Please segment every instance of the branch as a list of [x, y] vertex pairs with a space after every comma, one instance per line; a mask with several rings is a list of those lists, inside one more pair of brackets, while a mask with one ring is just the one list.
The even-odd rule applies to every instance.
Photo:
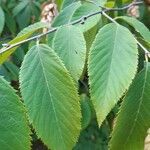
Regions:
[[[148, 56], [150, 59], [150, 52], [137, 40], [134, 36], [134, 38], [136, 42], [139, 46], [140, 48], [141, 46], [141, 48], [145, 53], [145, 58], [147, 62], [148, 60]], [[102, 12], [102, 16], [103, 15], [112, 22], [118, 25], [119, 25], [117, 21], [116, 23], [116, 20], [115, 20], [108, 15], [104, 12]]]
[[[133, 6], [139, 5], [143, 4], [143, 1], [134, 1], [128, 5], [125, 6], [120, 8], [110, 8], [99, 6], [101, 8], [106, 12], [109, 11], [121, 11], [126, 10], [132, 7]], [[90, 0], [86, 0], [86, 1], [94, 4], [96, 5], [98, 4]]]
[[[126, 10], [131, 7], [137, 5], [143, 4], [143, 2], [141, 1], [139, 2], [133, 2], [128, 5], [125, 6], [120, 8], [106, 8], [104, 7], [98, 6], [102, 8], [102, 10], [89, 14], [85, 16], [83, 16], [79, 19], [72, 22], [68, 24], [65, 25], [73, 25], [80, 24], [78, 23], [84, 24], [87, 19], [92, 17], [93, 16], [100, 14], [102, 14], [106, 12], [113, 11], [119, 11]], [[3, 47], [0, 51], [0, 55], [1, 54], [9, 50], [22, 44], [26, 43], [30, 41], [39, 39], [44, 36], [53, 32], [57, 31], [60, 26], [52, 29], [51, 29], [44, 33], [40, 34], [37, 35], [21, 41], [17, 43], [13, 44], [9, 45], [11, 44], [2, 44], [4, 48]], [[95, 2], [91, 2], [90, 0], [88, 0], [89, 2], [93, 3]]]

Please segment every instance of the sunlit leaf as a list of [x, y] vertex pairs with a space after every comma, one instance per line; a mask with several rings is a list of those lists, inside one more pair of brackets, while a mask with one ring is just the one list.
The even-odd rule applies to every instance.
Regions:
[[94, 105], [94, 107], [96, 111], [97, 118], [99, 125], [101, 125], [107, 115], [115, 105], [119, 99], [128, 88], [134, 77], [136, 72], [138, 58], [137, 53], [138, 53], [137, 46], [136, 42], [133, 36], [129, 31], [129, 30], [122, 26], [112, 23], [107, 25], [100, 29], [99, 33], [98, 33], [94, 42], [91, 48], [89, 56], [88, 68], [89, 76], [90, 87], [91, 99]]
[[37, 45], [30, 49], [25, 58], [22, 65], [20, 74], [21, 90], [22, 95], [26, 106], [28, 110], [30, 121], [35, 129], [37, 134], [43, 141], [47, 146], [53, 150], [68, 150], [72, 149], [76, 142], [80, 133], [81, 126], [80, 124], [81, 116], [79, 100], [78, 94], [72, 79], [70, 75], [54, 51], [46, 45], [42, 44], [43, 45]]

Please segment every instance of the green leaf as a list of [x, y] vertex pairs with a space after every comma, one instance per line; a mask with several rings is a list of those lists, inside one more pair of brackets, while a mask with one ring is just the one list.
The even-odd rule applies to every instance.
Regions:
[[143, 150], [144, 148], [144, 143], [147, 132], [150, 126], [150, 112], [149, 114], [150, 106], [150, 96], [149, 98], [150, 92], [150, 63], [146, 63], [146, 65], [144, 69], [137, 75], [134, 81], [126, 95], [123, 102], [122, 106], [116, 121], [114, 130], [112, 134], [112, 138], [110, 142], [110, 149], [113, 150], [120, 150], [118, 149], [125, 150]]
[[32, 9], [31, 10], [32, 6], [28, 4], [16, 17], [17, 22], [19, 26], [20, 31], [21, 30], [29, 25], [31, 21], [31, 16], [32, 18], [31, 14], [32, 16], [32, 11], [31, 13]]
[[70, 22], [73, 15], [76, 9], [80, 6], [81, 6], [81, 2], [77, 2], [73, 3], [67, 7], [63, 9], [60, 13], [54, 20], [52, 24], [53, 27], [55, 27], [67, 24]]
[[30, 135], [30, 130], [29, 128], [25, 109], [19, 98], [15, 93], [15, 92], [9, 85], [1, 76], [0, 79], [0, 145], [1, 149], [6, 150], [29, 150], [30, 148], [30, 138], [29, 133]]
[[5, 65], [0, 65], [0, 76], [3, 76], [7, 81], [11, 81], [10, 73], [8, 71], [4, 66]]
[[[75, 12], [73, 15], [72, 20], [71, 18], [72, 22], [79, 19], [84, 16], [86, 16], [90, 14], [94, 13], [101, 10], [99, 7], [94, 4], [86, 2], [84, 2]], [[93, 27], [100, 21], [101, 15], [102, 14], [97, 14], [99, 15], [96, 15], [92, 17], [87, 19], [84, 24], [77, 24], [78, 27], [81, 28], [82, 31], [85, 32], [92, 28]]]
[[99, 125], [100, 126], [106, 117], [107, 115], [115, 105], [119, 99], [128, 88], [134, 77], [136, 72], [138, 58], [137, 53], [138, 53], [137, 46], [136, 42], [133, 36], [129, 31], [128, 29], [122, 26], [112, 23], [105, 26], [99, 31], [93, 44], [90, 51], [89, 58], [88, 66], [89, 78], [91, 98], [95, 108]]
[[12, 78], [12, 79], [17, 81], [18, 79], [19, 72], [19, 68], [14, 64], [10, 61], [6, 62], [5, 61], [4, 65], [11, 74]]
[[63, 9], [73, 3], [77, 1], [78, 0], [63, 0], [62, 9]]
[[83, 69], [85, 64], [86, 54], [86, 43], [83, 34], [77, 27], [71, 26], [64, 26], [60, 28], [59, 28], [57, 32], [56, 33], [53, 44], [53, 47], [56, 52], [60, 57], [63, 61], [66, 67], [69, 71], [74, 79], [77, 81], [79, 80], [83, 71]]
[[2, 32], [4, 27], [5, 21], [5, 16], [2, 8], [0, 6], [0, 35]]
[[26, 106], [28, 108], [30, 120], [38, 135], [43, 141], [47, 146], [53, 150], [68, 150], [72, 149], [75, 144], [80, 133], [81, 126], [80, 124], [81, 116], [79, 100], [79, 97], [73, 81], [68, 72], [54, 51], [46, 45], [42, 44], [43, 45], [37, 45], [30, 49], [25, 58], [22, 65], [20, 74], [21, 90], [22, 95]]
[[[56, 27], [70, 23], [72, 16], [77, 8], [80, 6], [81, 6], [81, 2], [78, 2], [74, 3], [63, 9], [59, 14], [54, 20], [52, 24], [53, 27]], [[51, 48], [55, 35], [55, 33], [52, 33], [48, 35], [48, 44]]]
[[[37, 22], [39, 23], [36, 23], [32, 25], [29, 26], [21, 31], [16, 38], [15, 38], [8, 43], [9, 45], [17, 43], [22, 41], [30, 37], [32, 34], [40, 29], [41, 29], [45, 27], [49, 27], [49, 25], [41, 22]], [[5, 50], [6, 48], [5, 47], [1, 49], [0, 50], [0, 64], [2, 64], [6, 59], [7, 61], [7, 58], [19, 47], [17, 46], [15, 47], [14, 47], [6, 51]]]
[[93, 42], [98, 31], [98, 29], [99, 25], [98, 24], [96, 25], [86, 32], [85, 31], [84, 35], [86, 42], [86, 46], [89, 53], [89, 50]]
[[122, 17], [118, 17], [115, 19], [120, 19], [126, 22], [134, 28], [135, 28], [135, 29], [144, 39], [145, 40], [149, 43], [150, 43], [150, 32], [148, 28], [141, 22], [136, 19], [136, 18], [124, 16], [120, 16]]
[[93, 2], [99, 6], [104, 6], [107, 1], [108, 0], [91, 0], [91, 2]]
[[92, 113], [90, 104], [90, 100], [89, 99], [86, 95], [87, 94], [82, 94], [81, 96], [80, 94], [81, 103], [82, 117], [82, 129], [83, 131], [86, 127], [87, 129], [87, 127], [90, 123], [92, 117]]
[[16, 35], [17, 26], [16, 28], [16, 23], [14, 17], [13, 18], [12, 14], [6, 12], [5, 15], [5, 19], [6, 17], [5, 21], [6, 25], [14, 37], [15, 33]]
[[23, 1], [22, 1], [14, 8], [12, 14], [13, 12], [13, 16], [15, 16], [19, 14], [27, 5], [29, 2], [30, 1], [25, 1], [27, 0]]
[[60, 10], [61, 6], [63, 2], [63, 0], [55, 0], [55, 4], [56, 3], [59, 10]]

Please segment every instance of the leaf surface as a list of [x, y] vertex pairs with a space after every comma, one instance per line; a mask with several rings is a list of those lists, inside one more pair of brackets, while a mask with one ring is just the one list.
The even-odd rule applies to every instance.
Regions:
[[2, 32], [4, 27], [5, 21], [5, 16], [2, 8], [0, 6], [0, 35]]
[[143, 150], [144, 148], [144, 143], [147, 132], [150, 126], [150, 112], [149, 114], [150, 106], [150, 96], [149, 98], [150, 92], [150, 63], [146, 63], [145, 68], [137, 75], [126, 96], [125, 97], [118, 116], [115, 125], [115, 127], [112, 134], [112, 138], [110, 142], [110, 149], [113, 150], [119, 149], [126, 150]]
[[58, 29], [58, 31], [56, 33], [53, 44], [53, 47], [56, 52], [60, 57], [63, 61], [67, 69], [68, 69], [72, 76], [75, 80], [76, 81], [78, 81], [82, 74], [85, 63], [86, 55], [86, 43], [83, 34], [77, 27], [71, 26], [65, 26]]
[[73, 15], [76, 10], [80, 5], [81, 7], [81, 2], [76, 2], [74, 3], [73, 3], [62, 10], [59, 14], [54, 20], [52, 24], [53, 27], [56, 27], [67, 24], [70, 22]]
[[19, 98], [15, 93], [15, 92], [5, 80], [1, 77], [0, 78], [0, 148], [3, 150], [29, 150], [30, 148], [31, 143], [30, 142], [30, 130], [28, 124], [26, 113], [25, 109]]
[[[30, 37], [32, 34], [40, 29], [44, 28], [45, 27], [49, 27], [49, 25], [41, 22], [37, 22], [39, 23], [36, 23], [32, 25], [29, 26], [21, 31], [17, 36], [17, 37], [12, 40], [7, 44], [9, 45], [14, 44], [22, 41]], [[0, 50], [0, 64], [2, 64], [5, 60], [6, 62], [6, 59], [19, 47], [17, 46], [15, 47], [14, 47], [6, 51], [5, 52], [6, 47], [5, 47], [1, 49]]]
[[68, 150], [72, 149], [75, 144], [80, 133], [81, 126], [80, 122], [81, 118], [80, 105], [79, 101], [80, 101], [78, 94], [73, 81], [68, 72], [54, 51], [46, 45], [42, 44], [43, 45], [37, 45], [30, 49], [25, 58], [21, 68], [20, 77], [21, 87], [21, 91], [26, 107], [28, 108], [30, 120], [34, 127], [38, 135], [43, 141], [47, 146], [53, 150]]
[[90, 1], [98, 5], [99, 6], [104, 6], [107, 1], [108, 0], [92, 0]]
[[73, 3], [77, 1], [78, 0], [63, 0], [62, 6], [62, 10], [63, 9]]
[[116, 18], [119, 19], [120, 19], [126, 22], [134, 28], [144, 39], [146, 41], [149, 43], [150, 43], [150, 32], [148, 28], [141, 22], [135, 18], [131, 17], [123, 16], [119, 17]]
[[[84, 16], [86, 16], [99, 11], [101, 10], [99, 7], [94, 4], [88, 2], [84, 2], [79, 8], [77, 8], [73, 15], [71, 21], [72, 19], [72, 22], [81, 18]], [[77, 26], [84, 32], [88, 31], [90, 29], [96, 25], [100, 20], [101, 16], [101, 14], [97, 14], [99, 15], [96, 15], [87, 19], [86, 19], [84, 24], [79, 24], [75, 25]]]
[[99, 125], [101, 125], [107, 115], [115, 105], [119, 99], [128, 88], [134, 77], [137, 69], [138, 56], [137, 55], [138, 51], [136, 42], [133, 36], [129, 31], [129, 30], [122, 26], [111, 23], [101, 28], [96, 37], [95, 41], [94, 41], [90, 51], [89, 57], [88, 68], [90, 88], [91, 98], [95, 108]]

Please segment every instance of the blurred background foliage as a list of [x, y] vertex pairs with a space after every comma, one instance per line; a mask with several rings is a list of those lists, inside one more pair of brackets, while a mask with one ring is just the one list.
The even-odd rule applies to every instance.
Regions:
[[[0, 0], [0, 49], [2, 46], [2, 44], [6, 43], [12, 39], [24, 28], [36, 22], [40, 21], [42, 17], [41, 13], [44, 5], [46, 4], [45, 2], [51, 3], [51, 1], [41, 0]], [[87, 88], [88, 84], [86, 78], [81, 82], [80, 80], [80, 91], [82, 101], [81, 105], [83, 109], [82, 111], [83, 115], [86, 114], [82, 125], [83, 126], [83, 130], [81, 133], [79, 140], [74, 149], [75, 150], [108, 150], [108, 143], [112, 129], [115, 117], [119, 107], [119, 103], [110, 113], [100, 129], [99, 129], [96, 121], [95, 114], [90, 103], [88, 96], [81, 93], [86, 93]], [[26, 43], [17, 49], [13, 54], [4, 64], [0, 66], [0, 75], [4, 76], [6, 80], [8, 80], [14, 88], [18, 90], [18, 81], [19, 69], [21, 64], [30, 44]], [[108, 14], [114, 17], [122, 15], [130, 15], [137, 18], [141, 21], [150, 29], [150, 7], [147, 5], [141, 5], [140, 7], [134, 8], [132, 10], [117, 12], [112, 12]], [[36, 134], [33, 129], [32, 136], [33, 150], [47, 150], [47, 147], [43, 145], [43, 143], [37, 138]], [[119, 7], [123, 6], [132, 2], [132, 0], [108, 0], [105, 7]], [[62, 0], [56, 0], [55, 3], [57, 4], [58, 12], [60, 11]], [[103, 24], [107, 23], [107, 20], [103, 19], [103, 23], [99, 26], [103, 26]], [[101, 0], [92, 0], [98, 2]]]

